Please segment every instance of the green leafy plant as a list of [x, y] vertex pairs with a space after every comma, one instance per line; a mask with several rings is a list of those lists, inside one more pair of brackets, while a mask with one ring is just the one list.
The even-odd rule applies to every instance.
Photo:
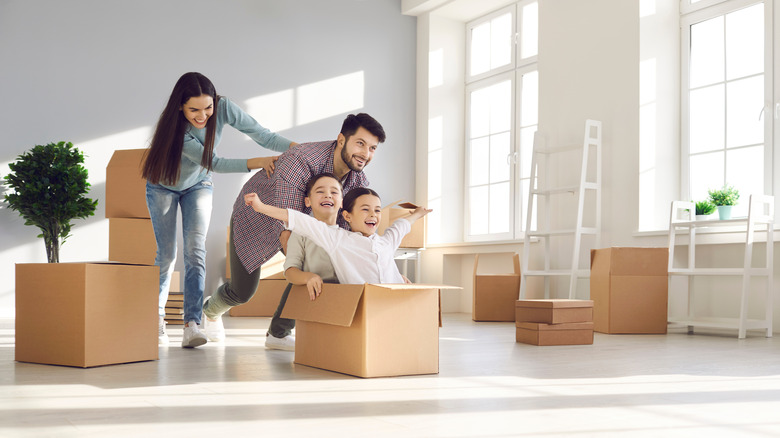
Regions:
[[87, 182], [88, 173], [84, 165], [84, 155], [68, 141], [37, 146], [17, 157], [17, 161], [8, 165], [12, 172], [4, 177], [4, 184], [14, 191], [3, 196], [10, 209], [17, 211], [26, 220], [25, 225], [37, 226], [42, 232], [38, 237], [43, 237], [49, 263], [59, 263], [59, 248], [70, 235], [71, 220], [77, 218], [86, 218], [93, 215], [98, 201], [84, 197], [91, 185]]
[[724, 185], [722, 189], [718, 190], [709, 190], [710, 201], [717, 206], [731, 206], [736, 205], [737, 201], [739, 198], [739, 193], [737, 189], [730, 185]]
[[708, 200], [701, 201], [695, 202], [695, 215], [709, 215], [713, 213], [716, 209], [716, 207], [713, 203]]

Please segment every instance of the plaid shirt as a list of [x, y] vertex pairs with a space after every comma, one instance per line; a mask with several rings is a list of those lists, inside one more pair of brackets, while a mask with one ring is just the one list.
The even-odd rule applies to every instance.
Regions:
[[[284, 229], [283, 223], [268, 216], [256, 212], [244, 203], [244, 195], [255, 192], [264, 203], [278, 207], [297, 210], [307, 214], [311, 214], [311, 209], [304, 206], [305, 188], [310, 178], [321, 173], [328, 172], [333, 173], [333, 156], [337, 141], [303, 143], [284, 152], [276, 162], [276, 170], [269, 179], [264, 171], [257, 171], [243, 187], [234, 205], [232, 217], [233, 239], [236, 253], [248, 273], [252, 273], [281, 249], [279, 235]], [[363, 173], [350, 171], [342, 181], [344, 195], [352, 188], [368, 186], [369, 182]], [[346, 222], [339, 216], [339, 225], [347, 229]]]

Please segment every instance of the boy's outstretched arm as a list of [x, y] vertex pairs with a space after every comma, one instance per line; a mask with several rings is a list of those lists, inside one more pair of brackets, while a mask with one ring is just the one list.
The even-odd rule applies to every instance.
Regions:
[[287, 210], [263, 203], [256, 193], [250, 193], [245, 195], [244, 200], [245, 200], [245, 204], [253, 208], [257, 212], [287, 223], [289, 219]]

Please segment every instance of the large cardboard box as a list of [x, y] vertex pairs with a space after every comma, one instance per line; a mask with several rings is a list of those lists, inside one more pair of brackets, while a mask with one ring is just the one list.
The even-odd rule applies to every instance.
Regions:
[[157, 248], [151, 219], [117, 218], [109, 218], [109, 260], [117, 262], [135, 264], [150, 265], [154, 264]]
[[587, 322], [555, 324], [550, 324], [530, 322], [521, 322], [516, 324], [516, 342], [540, 346], [547, 345], [589, 345], [593, 343], [593, 322]]
[[304, 286], [294, 286], [288, 298], [282, 317], [296, 320], [296, 338], [295, 363], [361, 377], [372, 377], [429, 374], [438, 373], [440, 312], [439, 301], [440, 289], [448, 286], [413, 284], [390, 284], [340, 285], [324, 284], [321, 295], [312, 302]]
[[56, 264], [16, 264], [16, 278], [15, 359], [22, 362], [87, 367], [158, 359], [157, 319], [159, 272], [157, 266], [139, 266], [109, 263], [60, 263]]
[[[398, 200], [382, 209], [382, 216], [378, 228], [378, 234], [383, 235], [385, 230], [396, 220], [410, 215], [417, 207], [414, 203], [401, 203]], [[399, 248], [421, 248], [425, 247], [425, 216], [412, 224], [411, 230], [402, 240]]]
[[534, 300], [516, 300], [516, 315], [515, 319], [517, 323], [524, 322], [533, 322], [551, 324], [586, 322], [593, 322], [593, 300], [553, 299], [536, 299]]
[[622, 334], [663, 334], [667, 332], [668, 278], [668, 248], [647, 248], [614, 247], [591, 250], [590, 298], [594, 301], [594, 330], [601, 333]]
[[284, 291], [289, 283], [280, 272], [265, 278], [260, 279], [258, 286], [254, 295], [249, 301], [243, 304], [233, 307], [229, 311], [229, 315], [237, 317], [268, 317], [273, 316], [279, 304]]
[[130, 150], [116, 150], [109, 162], [106, 169], [106, 197], [105, 210], [107, 218], [150, 218], [146, 202], [146, 180], [141, 177], [142, 172], [143, 156], [147, 149], [134, 149]]
[[474, 270], [473, 297], [472, 320], [477, 321], [501, 321], [510, 322], [515, 321], [515, 303], [518, 299], [521, 279], [519, 254], [513, 254], [514, 274], [478, 274], [479, 255], [475, 255]]

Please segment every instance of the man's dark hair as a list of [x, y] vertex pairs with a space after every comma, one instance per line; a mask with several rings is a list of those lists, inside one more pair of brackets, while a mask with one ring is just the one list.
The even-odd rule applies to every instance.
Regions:
[[340, 133], [348, 140], [361, 126], [378, 138], [379, 143], [383, 143], [387, 137], [381, 124], [371, 116], [365, 113], [349, 114], [344, 121]]

